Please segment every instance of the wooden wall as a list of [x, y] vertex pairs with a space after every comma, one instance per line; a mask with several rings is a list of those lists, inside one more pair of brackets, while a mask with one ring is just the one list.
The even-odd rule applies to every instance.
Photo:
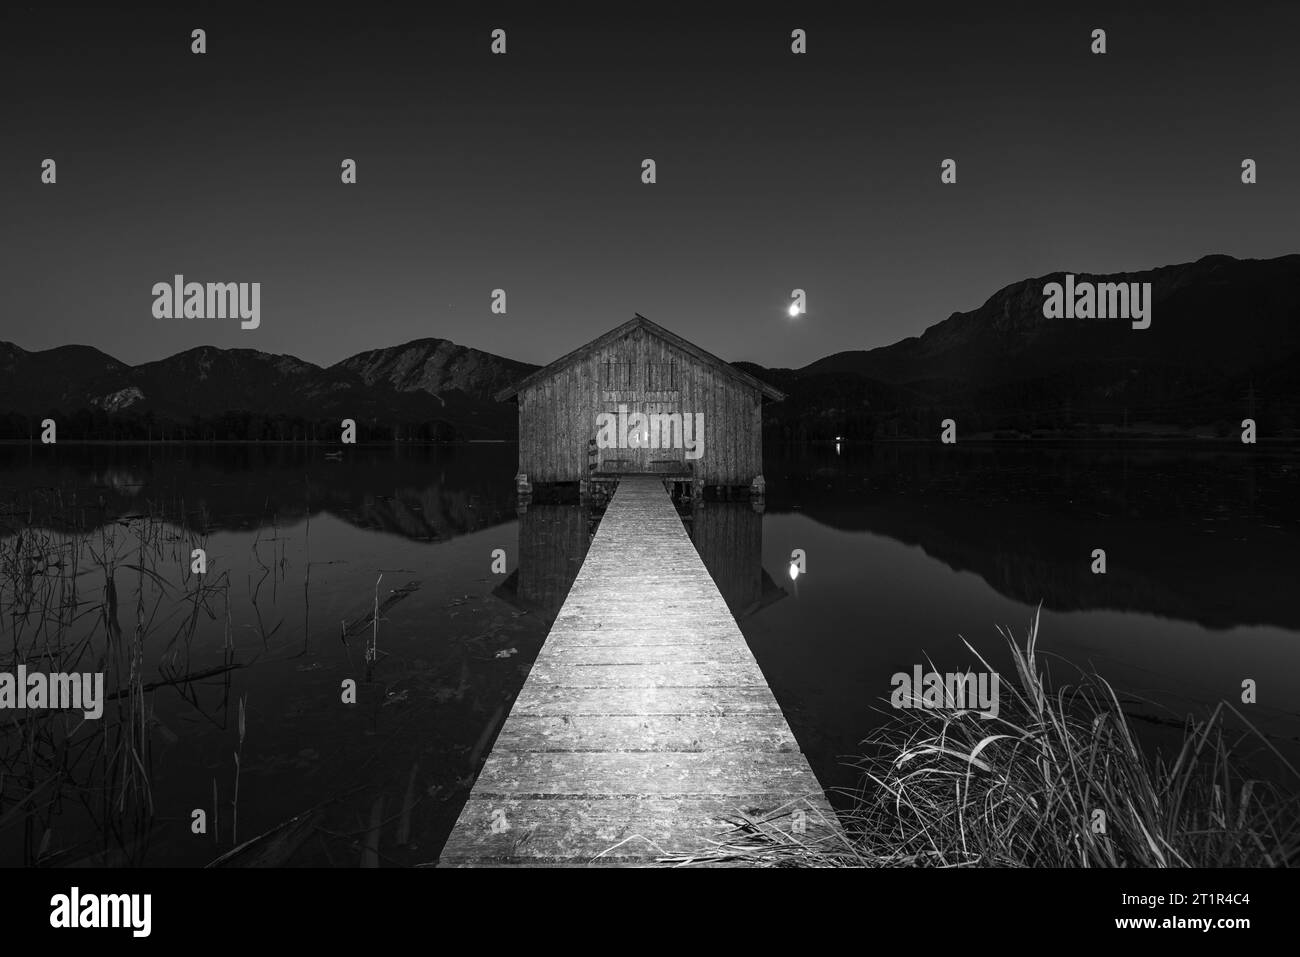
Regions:
[[[748, 485], [761, 471], [761, 394], [730, 375], [701, 361], [640, 327], [524, 389], [518, 396], [520, 433], [519, 468], [535, 483], [574, 482], [587, 476], [589, 439], [596, 435], [598, 412], [617, 412], [620, 402], [630, 411], [675, 411], [704, 414], [704, 455], [693, 461], [696, 476], [709, 485]], [[606, 365], [612, 362], [631, 363], [631, 388], [606, 388]], [[647, 389], [648, 366], [674, 365], [674, 389]], [[635, 457], [635, 450], [605, 450], [604, 456]], [[651, 450], [651, 454], [668, 456], [668, 450]]]

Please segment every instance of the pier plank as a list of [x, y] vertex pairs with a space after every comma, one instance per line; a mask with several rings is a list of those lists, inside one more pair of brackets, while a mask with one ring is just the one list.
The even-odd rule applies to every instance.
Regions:
[[818, 827], [839, 828], [824, 794], [729, 609], [695, 549], [660, 477], [623, 476], [578, 574], [439, 858], [442, 866], [643, 866], [674, 855], [708, 854], [716, 838], [744, 816], [781, 818], [800, 807]]

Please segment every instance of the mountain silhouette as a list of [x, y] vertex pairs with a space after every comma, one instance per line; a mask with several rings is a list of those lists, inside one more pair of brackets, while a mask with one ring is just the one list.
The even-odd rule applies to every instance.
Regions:
[[[942, 419], [953, 418], [961, 436], [1015, 437], [1036, 433], [1064, 436], [1142, 433], [1231, 435], [1246, 417], [1255, 418], [1261, 435], [1295, 437], [1300, 433], [1300, 254], [1265, 260], [1241, 260], [1221, 255], [1144, 271], [1102, 275], [1074, 272], [1077, 282], [1151, 283], [1151, 326], [1135, 331], [1128, 319], [1047, 319], [1043, 310], [1045, 284], [1064, 281], [1065, 271], [1020, 281], [1001, 288], [976, 310], [954, 314], [917, 336], [881, 348], [835, 353], [796, 370], [736, 364], [787, 393], [787, 400], [767, 407], [765, 430], [773, 439], [937, 438]], [[203, 346], [134, 367], [89, 346], [72, 345], [34, 352], [0, 341], [0, 438], [30, 438], [44, 416], [60, 417], [61, 438], [136, 438], [161, 432], [183, 438], [254, 439], [329, 437], [344, 417], [357, 420], [360, 440], [396, 437], [431, 439], [515, 438], [515, 408], [491, 397], [538, 367], [432, 337], [366, 351], [324, 367], [287, 355]]]
[[943, 418], [955, 418], [962, 433], [1096, 429], [1142, 423], [1193, 431], [1234, 429], [1244, 416], [1257, 417], [1262, 431], [1293, 434], [1300, 423], [1300, 254], [1265, 260], [1240, 260], [1218, 254], [1188, 263], [1139, 272], [1102, 275], [1075, 273], [1077, 281], [1151, 283], [1152, 321], [1149, 329], [1135, 330], [1128, 319], [1048, 319], [1043, 314], [1045, 284], [1064, 281], [1064, 271], [1004, 286], [976, 310], [955, 314], [914, 337], [875, 350], [837, 352], [796, 371], [746, 368], [789, 394], [794, 401], [771, 407], [775, 427], [817, 438], [890, 434], [934, 438]]
[[536, 368], [440, 340], [418, 340], [403, 346], [365, 352], [325, 368], [295, 357], [250, 350], [202, 346], [133, 367], [87, 346], [68, 346], [33, 353], [0, 341], [0, 438], [28, 438], [41, 417], [53, 416], [60, 421], [60, 438], [141, 438], [147, 435], [230, 440], [336, 437], [343, 418], [357, 421], [360, 441], [401, 436], [430, 440], [512, 437], [516, 420], [515, 408], [485, 398], [503, 383]]
[[474, 349], [460, 346], [446, 339], [423, 338], [402, 345], [362, 352], [342, 361], [329, 368], [356, 373], [368, 387], [382, 382], [401, 392], [423, 391], [436, 394], [451, 390], [458, 390], [474, 398], [489, 401], [499, 391], [536, 370], [537, 366], [500, 357]]

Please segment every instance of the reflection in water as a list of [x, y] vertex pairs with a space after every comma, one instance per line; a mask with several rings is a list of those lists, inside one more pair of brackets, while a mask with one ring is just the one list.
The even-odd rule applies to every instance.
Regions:
[[[890, 447], [843, 457], [807, 450], [797, 459], [766, 464], [769, 512], [795, 511], [835, 529], [875, 533], [920, 548], [955, 571], [972, 571], [1005, 597], [1059, 611], [1105, 610], [1138, 612], [1192, 621], [1214, 629], [1265, 624], [1300, 630], [1300, 604], [1290, 598], [1300, 564], [1300, 463], [1294, 453], [1193, 452], [1063, 448], [973, 448], [940, 452], [931, 447]], [[1091, 553], [1099, 547], [1107, 552], [1108, 574], [1092, 574]]]
[[763, 516], [748, 504], [733, 502], [710, 502], [684, 516], [685, 524], [698, 553], [735, 618], [741, 622], [787, 595], [785, 589], [776, 584], [763, 566]]
[[518, 530], [518, 566], [493, 593], [523, 609], [537, 613], [551, 621], [557, 616], [585, 558], [598, 516], [582, 505], [533, 504], [520, 510]]
[[[554, 620], [580, 570], [599, 519], [599, 513], [581, 505], [531, 504], [520, 512], [518, 567], [493, 593], [517, 606]], [[746, 503], [714, 503], [681, 512], [685, 528], [733, 615], [740, 621], [786, 596], [785, 590], [774, 582], [762, 565], [762, 516]]]
[[[917, 547], [956, 571], [974, 571], [999, 593], [1030, 605], [1042, 601], [1048, 609], [1132, 611], [1190, 620], [1219, 629], [1255, 623], [1300, 630], [1300, 604], [1290, 600], [1290, 584], [1296, 577], [1300, 464], [1294, 455], [977, 447], [940, 451], [930, 446], [893, 446], [835, 454], [832, 448], [801, 449], [766, 463], [768, 513], [796, 511], [840, 531], [868, 531]], [[442, 541], [513, 520], [517, 504], [511, 480], [513, 446], [452, 450], [353, 448], [343, 461], [325, 463], [317, 451], [281, 446], [179, 446], [146, 452], [142, 447], [68, 447], [44, 455], [26, 447], [0, 447], [7, 487], [66, 490], [64, 505], [74, 508], [88, 527], [164, 509], [199, 533], [244, 530], [272, 520], [282, 526], [325, 513], [359, 528], [387, 532], [413, 541]], [[740, 576], [721, 557], [748, 554], [761, 542], [761, 517], [736, 503], [708, 503], [703, 524], [691, 536], [736, 614], [774, 586]], [[542, 549], [528, 564], [533, 569], [550, 568], [543, 543], [561, 538], [572, 555], [580, 538], [576, 510], [572, 528], [544, 530], [564, 518], [566, 506], [533, 506], [552, 510], [538, 515], [536, 534], [524, 514], [525, 538]], [[1092, 549], [1106, 549], [1107, 575], [1089, 571]], [[742, 574], [758, 576], [759, 562], [745, 560]]]
[[288, 445], [197, 445], [0, 447], [3, 486], [13, 490], [47, 488], [61, 491], [60, 505], [75, 511], [81, 524], [91, 528], [152, 511], [173, 516], [189, 530], [209, 533], [253, 528], [272, 519], [285, 526], [326, 512], [360, 528], [379, 530], [417, 541], [441, 541], [514, 518], [515, 497], [511, 480], [513, 445], [488, 445], [465, 448], [358, 447], [346, 450], [340, 460], [327, 460], [319, 448]]
[[[265, 858], [307, 864], [420, 863], [434, 859], [584, 559], [598, 515], [581, 506], [536, 504], [516, 513], [513, 447], [353, 449], [328, 462], [313, 448], [266, 446], [0, 448], [0, 671], [50, 655], [103, 668], [114, 697], [101, 723], [27, 722], [0, 732], [0, 863], [204, 864], [232, 848], [239, 703], [248, 716], [239, 767], [238, 838], [274, 833]], [[959, 635], [986, 653], [998, 647], [997, 625], [1021, 629], [1042, 601], [1044, 651], [1102, 671], [1165, 718], [1235, 694], [1243, 677], [1261, 677], [1261, 699], [1250, 716], [1279, 740], [1300, 734], [1300, 607], [1290, 598], [1300, 567], [1300, 459], [1286, 455], [1082, 449], [846, 448], [768, 456], [766, 514], [745, 503], [710, 502], [682, 516], [693, 542], [741, 627], [819, 778], [830, 787], [856, 783], [841, 762], [882, 719], [891, 674], [932, 659], [939, 671], [973, 665]], [[795, 548], [807, 552], [808, 573], [789, 582], [785, 569]], [[192, 809], [207, 809], [212, 826], [201, 841], [189, 831]], [[1091, 575], [1090, 553], [1106, 548], [1108, 574]], [[206, 576], [189, 571], [194, 546], [209, 556]], [[507, 575], [492, 574], [491, 556], [498, 547], [508, 554]], [[357, 704], [343, 704], [340, 685], [358, 680]]]
[[[46, 713], [0, 730], [0, 864], [203, 864], [262, 834], [266, 840], [228, 863], [277, 862], [355, 865], [360, 861], [411, 864], [433, 859], [549, 626], [549, 619], [511, 609], [489, 595], [488, 558], [495, 547], [514, 553], [509, 450], [360, 450], [342, 462], [324, 462], [314, 450], [246, 447], [0, 449], [0, 671], [23, 663], [46, 671], [103, 669], [111, 700], [99, 723]], [[191, 571], [192, 548], [206, 550], [207, 574]], [[378, 843], [377, 853], [358, 854], [357, 833]], [[195, 809], [206, 814], [206, 834], [189, 830]], [[372, 836], [366, 823], [381, 804], [383, 827]], [[358, 682], [354, 705], [340, 692], [345, 679]]]
[[[1293, 759], [1300, 732], [1300, 619], [1290, 594], [1300, 569], [1300, 471], [1295, 454], [1251, 455], [1061, 449], [972, 449], [955, 452], [891, 447], [839, 458], [816, 454], [765, 464], [768, 486], [765, 546], [770, 567], [787, 559], [794, 547], [807, 550], [809, 571], [791, 592], [797, 599], [741, 626], [823, 784], [851, 788], [858, 775], [843, 762], [861, 753], [861, 740], [891, 717], [889, 675], [932, 661], [940, 672], [981, 667], [961, 639], [966, 638], [1000, 670], [1009, 667], [998, 625], [1022, 635], [1041, 601], [1043, 610], [1040, 644], [1055, 684], [1071, 680], [1072, 665], [1099, 670], [1146, 721], [1138, 725], [1159, 742], [1165, 725], [1224, 701], [1240, 704], [1241, 680], [1266, 674], [1271, 695], [1249, 708], [1249, 718]], [[1107, 575], [1091, 574], [1091, 550], [1104, 546], [1110, 560]]]

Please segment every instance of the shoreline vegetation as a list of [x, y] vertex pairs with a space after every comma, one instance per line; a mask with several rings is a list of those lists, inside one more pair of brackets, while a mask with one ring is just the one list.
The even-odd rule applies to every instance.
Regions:
[[[1272, 867], [1300, 865], [1300, 773], [1239, 708], [1223, 702], [1206, 716], [1164, 721], [1151, 734], [1136, 734], [1133, 714], [1104, 678], [1072, 668], [1067, 681], [1055, 680], [1038, 649], [1037, 615], [1023, 643], [1004, 631], [1015, 673], [1003, 676], [997, 718], [949, 708], [907, 709], [863, 744], [860, 787], [843, 796], [842, 830], [822, 828], [812, 818], [799, 834], [791, 828], [793, 805], [765, 820], [740, 819], [735, 829], [693, 855], [663, 858], [665, 864], [727, 863], [753, 866]], [[75, 491], [43, 488], [0, 504], [0, 525], [15, 532], [0, 547], [0, 636], [6, 666], [27, 663], [52, 672], [102, 670], [109, 706], [96, 727], [65, 711], [5, 719], [0, 737], [0, 834], [27, 864], [142, 862], [155, 826], [154, 738], [174, 739], [155, 714], [151, 693], [166, 685], [191, 698], [202, 681], [216, 694], [204, 713], [224, 731], [230, 745], [211, 776], [212, 856], [231, 864], [240, 796], [243, 703], [231, 677], [257, 660], [237, 660], [232, 634], [230, 572], [205, 579], [190, 573], [191, 549], [207, 546], [206, 504], [178, 496], [150, 502], [147, 512], [99, 527], [87, 523]], [[285, 860], [320, 827], [320, 809], [337, 795], [240, 847], [239, 859]], [[191, 655], [201, 621], [223, 622], [220, 657]], [[99, 836], [65, 844], [69, 812]], [[372, 636], [384, 612], [375, 583], [375, 612], [356, 626]], [[273, 521], [256, 540], [282, 551], [278, 527]], [[164, 642], [156, 671], [145, 655]], [[198, 514], [195, 529], [176, 524], [175, 518]], [[276, 628], [267, 633], [258, 617], [263, 651]]]
[[1036, 614], [1023, 645], [1003, 630], [1015, 664], [1015, 680], [1004, 679], [1001, 709], [996, 719], [954, 708], [910, 709], [863, 743], [862, 784], [847, 796], [850, 809], [840, 813], [843, 832], [808, 819], [802, 833], [792, 825], [793, 804], [763, 820], [743, 818], [710, 849], [697, 855], [664, 858], [661, 863], [681, 866], [711, 863], [788, 867], [1286, 867], [1300, 864], [1300, 795], [1250, 775], [1257, 760], [1272, 760], [1295, 781], [1300, 773], [1233, 705], [1223, 701], [1205, 717], [1187, 716], [1173, 753], [1142, 747], [1115, 690], [1097, 674], [1080, 671], [1073, 682], [1052, 687], [1037, 647], [1039, 622]]
[[[149, 513], [98, 526], [87, 523], [75, 490], [40, 489], [0, 501], [0, 670], [23, 668], [52, 673], [92, 670], [103, 679], [106, 706], [100, 718], [86, 722], [80, 712], [56, 709], [0, 714], [0, 842], [29, 866], [90, 865], [130, 862], [142, 852], [155, 825], [153, 766], [155, 730], [163, 727], [154, 713], [152, 691], [169, 686], [191, 697], [197, 682], [216, 677], [229, 692], [231, 672], [245, 666], [235, 658], [228, 613], [221, 659], [202, 668], [191, 664], [192, 649], [201, 621], [229, 608], [230, 578], [225, 572], [208, 581], [190, 572], [191, 549], [207, 546], [206, 535], [167, 521], [151, 504]], [[96, 836], [62, 844], [75, 829], [72, 820]], [[155, 667], [147, 667], [146, 647], [155, 648], [166, 641]], [[168, 579], [167, 569], [182, 569], [179, 580]], [[185, 515], [185, 502], [167, 503]]]

